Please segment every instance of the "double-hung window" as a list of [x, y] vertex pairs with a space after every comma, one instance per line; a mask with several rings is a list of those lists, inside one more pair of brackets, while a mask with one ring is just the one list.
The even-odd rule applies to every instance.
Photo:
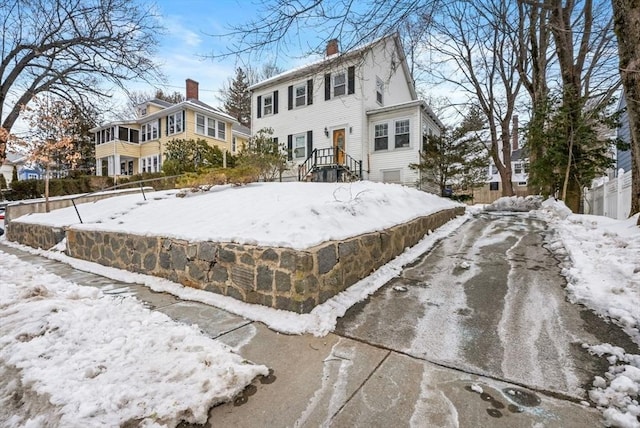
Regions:
[[183, 115], [182, 111], [169, 115], [167, 119], [167, 135], [170, 135], [178, 133], [182, 133], [184, 129], [183, 126]]
[[514, 173], [517, 174], [522, 174], [522, 163], [518, 162], [517, 162], [515, 163], [514, 164]]
[[376, 124], [374, 131], [374, 151], [384, 150], [388, 149], [388, 123], [383, 123], [381, 124]]
[[307, 104], [307, 83], [296, 86], [294, 89], [295, 91], [295, 106], [298, 107], [303, 106]]
[[333, 74], [332, 79], [333, 77], [333, 96], [340, 96], [346, 94], [347, 75], [346, 71], [342, 71]]
[[226, 138], [226, 123], [218, 120], [217, 122], [218, 128], [218, 133], [217, 137], [222, 140], [225, 140]]
[[142, 125], [142, 131], [141, 140], [144, 141], [148, 141], [159, 138], [158, 137], [158, 123], [157, 121], [153, 121]]
[[294, 136], [293, 149], [293, 159], [306, 159], [306, 134], [300, 134]]
[[206, 118], [205, 116], [200, 114], [196, 114], [196, 133], [203, 135], [205, 135], [205, 128]]
[[264, 116], [273, 114], [273, 96], [271, 95], [265, 95], [263, 98], [263, 114]]
[[410, 143], [410, 123], [408, 119], [406, 120], [400, 120], [395, 122], [395, 148], [409, 147]]

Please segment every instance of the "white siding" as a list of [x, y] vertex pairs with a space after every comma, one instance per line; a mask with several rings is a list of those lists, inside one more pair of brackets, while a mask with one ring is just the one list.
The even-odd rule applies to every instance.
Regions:
[[[411, 117], [411, 146], [406, 149], [393, 150], [386, 153], [373, 153], [373, 127], [367, 115], [368, 111], [415, 100], [400, 60], [401, 56], [392, 37], [388, 37], [374, 46], [362, 56], [356, 56], [329, 69], [322, 69], [282, 81], [259, 87], [252, 92], [252, 130], [254, 134], [262, 128], [272, 128], [274, 136], [284, 148], [287, 144], [287, 136], [313, 131], [313, 149], [333, 147], [333, 130], [345, 128], [346, 151], [353, 159], [363, 161], [364, 179], [382, 181], [383, 170], [400, 170], [401, 182], [414, 186], [418, 177], [415, 171], [409, 169], [407, 164], [418, 162], [421, 137], [422, 120], [419, 106], [413, 106], [403, 111], [392, 113], [390, 117]], [[355, 66], [355, 92], [325, 100], [325, 73], [347, 70], [348, 66]], [[309, 79], [313, 79], [313, 103], [288, 110], [288, 87], [304, 83]], [[262, 99], [278, 90], [278, 113], [258, 118], [258, 96]], [[384, 92], [382, 105], [376, 101], [376, 77], [384, 81]], [[291, 171], [284, 175], [291, 177], [297, 175], [297, 165], [303, 161], [298, 160]]]
[[[422, 125], [419, 105], [403, 109], [371, 115], [369, 119], [369, 132], [371, 136], [368, 146], [368, 162], [366, 167], [370, 172], [369, 179], [373, 181], [383, 181], [385, 172], [399, 170], [401, 183], [410, 186], [416, 186], [419, 177], [417, 171], [410, 169], [409, 164], [419, 162], [419, 153], [421, 149], [422, 133], [421, 129]], [[394, 148], [395, 126], [395, 120], [410, 120], [410, 144], [408, 148]], [[374, 151], [374, 128], [376, 123], [388, 123], [388, 142], [389, 150]]]

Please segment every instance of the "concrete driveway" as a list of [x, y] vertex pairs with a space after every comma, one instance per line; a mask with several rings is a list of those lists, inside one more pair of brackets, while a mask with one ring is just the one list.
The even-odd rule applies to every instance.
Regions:
[[[282, 335], [262, 325], [201, 303], [182, 301], [168, 294], [152, 292], [143, 286], [122, 283], [75, 270], [66, 265], [23, 253], [21, 257], [81, 284], [99, 287], [109, 294], [132, 294], [145, 301], [150, 308], [161, 311], [179, 321], [198, 325], [202, 331], [234, 348], [244, 358], [271, 367], [271, 375], [258, 379], [231, 402], [212, 408], [207, 426], [212, 427], [568, 427], [602, 426], [599, 412], [581, 403], [594, 374], [603, 375], [607, 366], [584, 351], [581, 344], [607, 342], [631, 349], [625, 335], [581, 308], [567, 302], [558, 263], [544, 247], [545, 224], [523, 216], [501, 216], [482, 214], [469, 222], [368, 299], [350, 309], [340, 321], [335, 332], [324, 337]], [[3, 246], [2, 251], [22, 253]]]

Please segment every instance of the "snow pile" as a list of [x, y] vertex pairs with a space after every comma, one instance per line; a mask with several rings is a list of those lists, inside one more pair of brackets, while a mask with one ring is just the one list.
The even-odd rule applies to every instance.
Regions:
[[[79, 286], [24, 262], [13, 256], [2, 253], [0, 259], [0, 369], [3, 379], [0, 383], [0, 408], [15, 407], [0, 418], [3, 426], [46, 425], [73, 426], [118, 426], [135, 421], [142, 426], [175, 426], [182, 420], [194, 423], [206, 423], [209, 408], [216, 404], [230, 400], [257, 376], [268, 374], [268, 368], [246, 362], [224, 345], [205, 336], [194, 327], [177, 324], [163, 314], [146, 309], [135, 298], [114, 298], [103, 295], [98, 289]], [[38, 396], [45, 405], [57, 409], [53, 412], [43, 412], [33, 419], [33, 409], [29, 410], [15, 399]], [[15, 380], [7, 380], [11, 373]]]
[[589, 391], [589, 397], [597, 406], [603, 410], [606, 425], [624, 428], [640, 428], [640, 407], [639, 403], [640, 389], [640, 355], [626, 354], [623, 349], [608, 344], [588, 347], [588, 351], [599, 356], [609, 355], [608, 360], [611, 365], [604, 378], [597, 376], [593, 383], [594, 388]]
[[241, 187], [215, 186], [205, 192], [189, 193], [178, 199], [176, 190], [148, 193], [146, 202], [139, 194], [112, 198], [77, 206], [84, 224], [81, 224], [73, 207], [20, 217], [19, 221], [62, 227], [73, 225], [78, 228], [174, 238], [195, 241], [214, 241], [305, 249], [329, 240], [339, 240], [387, 228], [446, 209], [462, 205], [448, 199], [399, 185], [361, 181], [352, 183], [255, 183]]
[[[547, 200], [536, 214], [548, 221], [553, 230], [546, 238], [546, 246], [562, 260], [562, 273], [568, 280], [567, 290], [570, 301], [584, 305], [599, 315], [616, 323], [638, 344], [640, 343], [640, 227], [636, 226], [638, 215], [626, 220], [616, 220], [600, 216], [574, 215], [559, 201]], [[608, 355], [610, 367], [605, 377], [597, 377], [589, 394], [590, 398], [603, 412], [606, 425], [627, 428], [640, 428], [638, 396], [640, 389], [640, 355], [626, 354], [623, 349], [604, 344], [588, 347], [589, 351], [597, 355]]]
[[549, 215], [557, 217], [564, 220], [573, 213], [563, 202], [551, 197], [541, 203], [541, 210], [546, 211]]
[[540, 208], [542, 201], [542, 196], [525, 196], [527, 197], [514, 196], [510, 197], [502, 197], [485, 207], [486, 212], [487, 211], [516, 212], [526, 212], [536, 210]]

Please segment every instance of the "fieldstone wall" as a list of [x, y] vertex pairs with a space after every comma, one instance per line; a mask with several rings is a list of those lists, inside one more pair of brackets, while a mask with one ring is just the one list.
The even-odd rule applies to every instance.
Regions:
[[331, 241], [305, 250], [210, 242], [191, 242], [175, 239], [129, 235], [121, 233], [67, 229], [67, 252], [70, 256], [126, 270], [159, 276], [187, 286], [214, 292], [248, 302], [301, 313], [308, 313], [317, 305], [349, 287], [398, 255], [406, 248], [416, 244], [429, 230], [433, 230], [455, 217], [464, 213], [464, 206], [438, 212], [383, 231], [358, 236], [342, 241]]
[[5, 229], [7, 240], [14, 241], [35, 248], [39, 248], [47, 250], [51, 248], [63, 240], [65, 236], [65, 229], [36, 224], [24, 223], [14, 221], [9, 225]]

